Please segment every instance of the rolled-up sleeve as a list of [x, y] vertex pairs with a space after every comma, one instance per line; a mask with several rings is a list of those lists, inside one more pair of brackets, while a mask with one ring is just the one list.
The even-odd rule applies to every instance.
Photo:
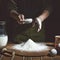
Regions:
[[52, 0], [43, 0], [43, 6], [44, 10], [48, 10], [50, 14], [53, 10], [52, 7], [53, 7], [52, 4]]

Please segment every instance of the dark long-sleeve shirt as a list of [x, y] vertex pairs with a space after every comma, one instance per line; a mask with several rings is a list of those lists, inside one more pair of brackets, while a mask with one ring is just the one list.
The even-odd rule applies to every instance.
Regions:
[[44, 10], [48, 10], [50, 13], [52, 9], [51, 8], [51, 2], [52, 4], [51, 0], [10, 0], [9, 5], [9, 10], [16, 10], [18, 13], [23, 14], [24, 14], [26, 18], [34, 18], [40, 15], [43, 11]]

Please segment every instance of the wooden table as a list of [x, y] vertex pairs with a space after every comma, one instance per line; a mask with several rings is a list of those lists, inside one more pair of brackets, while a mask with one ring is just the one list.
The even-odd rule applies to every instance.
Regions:
[[[0, 60], [2, 60], [3, 55], [10, 56], [11, 58], [11, 60], [14, 60], [15, 56], [19, 56], [22, 57], [22, 60], [25, 60], [25, 57], [28, 58], [26, 60], [33, 60], [32, 57], [40, 57], [40, 60], [42, 60], [42, 57], [47, 56], [49, 54], [49, 50], [53, 49], [52, 48], [51, 46], [50, 49], [46, 51], [42, 52], [31, 52], [21, 51], [9, 48], [11, 47], [16, 44], [8, 44], [6, 47], [7, 50], [5, 50], [3, 51], [4, 55], [3, 53]], [[50, 59], [53, 60], [53, 58]]]

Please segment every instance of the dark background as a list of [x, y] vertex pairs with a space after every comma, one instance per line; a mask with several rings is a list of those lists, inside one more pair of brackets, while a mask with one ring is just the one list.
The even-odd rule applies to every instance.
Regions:
[[53, 9], [53, 11], [51, 15], [48, 19], [47, 21], [46, 19], [46, 26], [47, 32], [46, 30], [47, 34], [47, 37], [49, 41], [54, 41], [54, 36], [56, 35], [60, 35], [60, 6], [59, 8], [60, 4], [60, 0], [53, 0], [53, 5], [52, 3]]
[[[52, 1], [53, 5], [52, 3], [53, 10], [52, 14], [49, 16], [48, 20], [44, 21], [46, 22], [45, 29], [46, 27], [46, 33], [47, 39], [45, 40], [50, 41], [54, 41], [54, 36], [56, 35], [60, 35], [60, 0], [54, 0]], [[8, 12], [7, 14], [8, 10], [7, 12], [7, 6], [8, 0], [0, 0], [0, 20], [6, 20], [7, 16], [8, 18]]]

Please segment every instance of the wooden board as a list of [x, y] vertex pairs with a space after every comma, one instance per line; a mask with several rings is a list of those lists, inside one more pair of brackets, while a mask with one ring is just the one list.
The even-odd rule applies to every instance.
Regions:
[[49, 54], [49, 50], [52, 49], [52, 47], [49, 47], [50, 49], [45, 51], [40, 52], [42, 51], [34, 52], [22, 51], [10, 48], [16, 44], [9, 44], [6, 46], [7, 52], [13, 53], [11, 52], [15, 51], [16, 55], [25, 56], [30, 56], [34, 57], [41, 56], [45, 56]]

